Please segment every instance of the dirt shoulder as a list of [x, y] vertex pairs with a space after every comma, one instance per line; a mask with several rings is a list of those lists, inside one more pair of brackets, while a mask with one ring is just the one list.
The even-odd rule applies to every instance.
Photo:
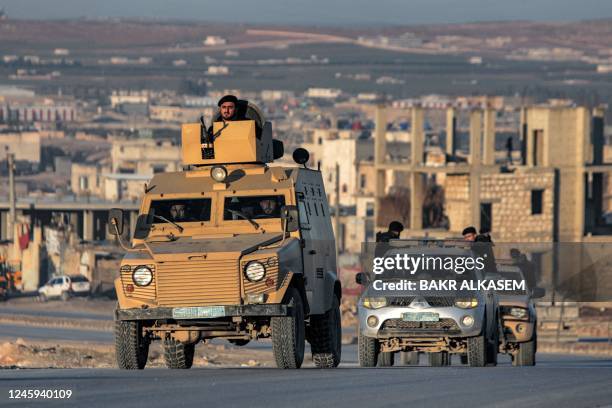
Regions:
[[[113, 345], [76, 343], [70, 344], [58, 344], [54, 342], [32, 342], [21, 339], [8, 342], [0, 343], [0, 369], [45, 368], [117, 368]], [[275, 367], [271, 350], [263, 350], [237, 347], [226, 345], [200, 344], [196, 347], [196, 354], [194, 358], [194, 367]], [[165, 367], [162, 351], [159, 343], [152, 343], [150, 351], [147, 367]]]

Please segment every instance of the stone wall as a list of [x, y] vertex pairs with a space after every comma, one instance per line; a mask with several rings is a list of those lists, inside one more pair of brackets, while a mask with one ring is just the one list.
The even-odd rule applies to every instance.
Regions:
[[[501, 174], [481, 174], [481, 188], [480, 203], [492, 203], [492, 235], [494, 240], [502, 242], [549, 242], [553, 240], [554, 218], [554, 172], [550, 170], [539, 170]], [[466, 226], [471, 225], [472, 221], [469, 197], [470, 184], [469, 175], [449, 176], [446, 180], [445, 192], [446, 196], [446, 202], [445, 209], [450, 221], [451, 230], [459, 232]], [[532, 214], [532, 208], [531, 204], [532, 190], [543, 190], [542, 214]]]

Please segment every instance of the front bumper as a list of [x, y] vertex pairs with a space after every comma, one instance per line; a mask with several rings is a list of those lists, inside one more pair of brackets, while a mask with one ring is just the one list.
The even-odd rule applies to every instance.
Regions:
[[[291, 312], [291, 306], [280, 304], [253, 304], [251, 305], [233, 305], [219, 306], [224, 308], [224, 313], [211, 318], [196, 317], [187, 319], [182, 317], [180, 320], [204, 320], [228, 317], [265, 317], [288, 316]], [[147, 320], [176, 320], [173, 314], [174, 307], [159, 307], [155, 308], [142, 308], [120, 309], [115, 310], [115, 320], [122, 321]]]
[[[358, 309], [359, 325], [361, 334], [367, 337], [383, 339], [392, 337], [407, 338], [432, 337], [471, 337], [479, 335], [482, 331], [484, 315], [484, 306], [480, 306], [470, 309], [463, 309], [455, 307], [436, 307], [419, 309], [410, 307], [403, 307], [389, 306], [378, 309], [368, 309], [359, 304]], [[400, 320], [404, 312], [431, 312], [439, 314], [440, 321], [454, 321], [454, 328], [450, 330], [426, 328], [395, 328], [391, 330], [386, 329], [385, 321]], [[461, 324], [461, 319], [467, 315], [471, 316], [474, 320], [473, 325], [468, 327]], [[378, 318], [378, 324], [374, 327], [367, 326], [367, 318], [373, 315]]]

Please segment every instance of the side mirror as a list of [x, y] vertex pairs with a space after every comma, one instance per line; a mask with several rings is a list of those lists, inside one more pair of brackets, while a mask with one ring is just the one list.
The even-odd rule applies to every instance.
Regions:
[[284, 153], [284, 146], [283, 142], [279, 140], [274, 139], [272, 140], [273, 146], [273, 159], [275, 160], [283, 157]]
[[544, 288], [536, 287], [535, 287], [532, 292], [532, 298], [542, 298], [544, 297], [546, 292]]
[[286, 205], [281, 208], [281, 219], [284, 225], [286, 221], [287, 227], [287, 232], [293, 232], [299, 230], [298, 211], [298, 207], [293, 205]]
[[122, 209], [114, 208], [109, 211], [108, 220], [108, 230], [109, 234], [114, 235], [123, 235], [124, 214]]
[[358, 272], [355, 276], [355, 282], [360, 285], [364, 285], [366, 282], [366, 277], [365, 273], [361, 272]]

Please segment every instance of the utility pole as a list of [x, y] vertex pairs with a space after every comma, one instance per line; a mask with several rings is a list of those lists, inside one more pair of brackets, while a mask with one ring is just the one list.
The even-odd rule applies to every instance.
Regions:
[[341, 242], [342, 237], [340, 231], [341, 226], [340, 223], [340, 179], [339, 175], [340, 171], [340, 167], [338, 163], [336, 163], [335, 172], [335, 204], [334, 202], [335, 208], [335, 224], [336, 240], [338, 247], [343, 249], [344, 245], [344, 242]]
[[7, 148], [7, 157], [9, 177], [9, 203], [10, 207], [9, 218], [9, 227], [7, 233], [9, 239], [14, 239], [14, 230], [16, 222], [16, 199], [14, 177], [14, 153], [8, 153], [8, 146]]

